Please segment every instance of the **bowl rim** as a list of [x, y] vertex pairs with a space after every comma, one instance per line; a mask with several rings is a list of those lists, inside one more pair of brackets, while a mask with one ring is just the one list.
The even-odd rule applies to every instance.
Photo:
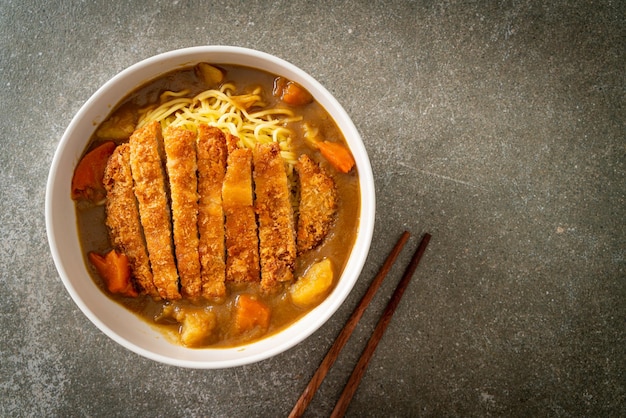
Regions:
[[[50, 168], [46, 186], [45, 205], [45, 219], [48, 242], [54, 263], [65, 288], [81, 311], [104, 334], [132, 352], [161, 363], [187, 368], [214, 369], [234, 367], [261, 361], [286, 351], [303, 341], [325, 324], [343, 303], [353, 288], [364, 266], [372, 240], [375, 217], [375, 189], [370, 161], [361, 137], [351, 118], [333, 95], [312, 76], [282, 58], [257, 50], [236, 46], [209, 45], [177, 49], [161, 53], [142, 60], [122, 70], [97, 89], [81, 107], [72, 119], [57, 146]], [[259, 68], [280, 75], [286, 75], [304, 85], [335, 120], [355, 156], [359, 173], [360, 203], [359, 222], [356, 239], [340, 280], [333, 291], [323, 302], [286, 328], [253, 343], [231, 348], [177, 349], [181, 356], [177, 358], [150, 350], [121, 335], [105, 322], [84, 299], [83, 293], [74, 283], [68, 271], [68, 262], [80, 270], [75, 261], [68, 261], [68, 253], [76, 255], [61, 245], [66, 227], [72, 228], [67, 214], [58, 214], [57, 202], [63, 202], [66, 210], [71, 182], [67, 181], [67, 172], [73, 172], [80, 155], [67, 155], [76, 131], [91, 124], [91, 135], [99, 124], [127, 94], [139, 86], [173, 69], [200, 62], [199, 57], [205, 57], [204, 61], [220, 64], [227, 64], [235, 58], [250, 60], [250, 64], [235, 64]], [[110, 309], [113, 303], [122, 310], [127, 310], [103, 294], [102, 309]], [[224, 358], [205, 360], [198, 352], [227, 354]], [[69, 247], [76, 248], [78, 236], [69, 238]], [[118, 99], [113, 103], [102, 103], [108, 99]], [[82, 258], [83, 270], [87, 272], [85, 264]], [[133, 320], [120, 312], [126, 320]], [[84, 140], [80, 152], [84, 151]], [[60, 222], [60, 216], [67, 218]], [[70, 218], [76, 219], [73, 212]], [[172, 62], [179, 63], [173, 67]], [[149, 75], [141, 77], [144, 72]]]

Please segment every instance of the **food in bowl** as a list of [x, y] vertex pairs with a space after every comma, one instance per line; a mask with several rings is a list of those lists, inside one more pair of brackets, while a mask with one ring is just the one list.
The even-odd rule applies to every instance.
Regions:
[[185, 347], [231, 347], [251, 343], [286, 328], [322, 302], [332, 290], [347, 263], [359, 228], [360, 201], [359, 176], [349, 145], [334, 120], [304, 87], [286, 78], [265, 71], [244, 66], [203, 62], [167, 73], [131, 92], [96, 129], [74, 171], [71, 190], [76, 210], [80, 242], [88, 269], [104, 293]]

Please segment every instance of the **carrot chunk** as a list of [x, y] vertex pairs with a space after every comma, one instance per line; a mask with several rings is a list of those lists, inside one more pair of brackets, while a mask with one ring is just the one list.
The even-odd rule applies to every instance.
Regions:
[[246, 294], [242, 294], [237, 297], [235, 308], [234, 327], [236, 333], [242, 333], [253, 329], [257, 326], [264, 330], [268, 330], [271, 311], [269, 307], [262, 302]]
[[89, 252], [88, 257], [89, 261], [93, 264], [100, 276], [104, 281], [108, 290], [112, 293], [116, 293], [130, 297], [136, 297], [138, 295], [131, 282], [131, 273], [130, 264], [128, 258], [125, 254], [116, 252], [114, 249], [103, 256], [94, 252]]
[[72, 179], [71, 194], [72, 199], [77, 200], [82, 199], [94, 202], [101, 200], [107, 195], [103, 185], [104, 172], [109, 158], [116, 147], [115, 143], [111, 141], [107, 141], [86, 154], [77, 165]]
[[340, 172], [347, 173], [352, 169], [355, 164], [355, 160], [349, 150], [341, 144], [335, 142], [321, 141], [316, 143], [322, 155]]
[[313, 96], [304, 88], [298, 84], [283, 77], [278, 77], [275, 81], [273, 94], [287, 104], [295, 106], [305, 105], [313, 102]]

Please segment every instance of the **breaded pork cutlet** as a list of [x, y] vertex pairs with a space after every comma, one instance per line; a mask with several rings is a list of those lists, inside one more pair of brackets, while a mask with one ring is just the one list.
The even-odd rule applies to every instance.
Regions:
[[133, 182], [130, 164], [130, 147], [127, 143], [116, 147], [108, 161], [104, 174], [103, 183], [107, 193], [106, 206], [106, 217], [105, 222], [108, 228], [111, 242], [115, 248], [126, 254], [130, 262], [132, 274], [140, 291], [158, 299], [159, 295], [153, 281], [153, 277], [141, 226], [137, 205], [133, 189]]
[[229, 133], [225, 133], [226, 144], [227, 148], [227, 153], [229, 154], [233, 152], [235, 150], [239, 148], [239, 138], [236, 136]]
[[296, 241], [293, 208], [290, 201], [290, 187], [278, 142], [267, 144], [258, 144], [255, 148], [253, 155], [255, 198], [255, 210], [257, 214], [259, 229], [261, 280], [261, 288], [265, 291], [276, 289], [278, 283], [292, 280], [296, 254]]
[[163, 133], [163, 138], [170, 191], [173, 235], [178, 272], [180, 279], [181, 290], [184, 296], [195, 297], [200, 296], [202, 287], [200, 276], [200, 265], [198, 251], [198, 230], [197, 226], [198, 212], [198, 198], [196, 173], [197, 169], [196, 156], [196, 133], [180, 127], [167, 127]]
[[[226, 171], [222, 189], [223, 206], [225, 214], [225, 229], [227, 254], [226, 263], [226, 280], [237, 282], [259, 281], [259, 261], [257, 227], [253, 203], [252, 174], [252, 151], [246, 148], [239, 148], [233, 149], [229, 148]], [[231, 140], [226, 139], [231, 145], [233, 141], [231, 136]]]
[[209, 298], [224, 296], [226, 292], [225, 281], [225, 250], [224, 213], [222, 203], [222, 184], [224, 180], [227, 153], [225, 136], [220, 129], [201, 124], [198, 128], [197, 149], [198, 183], [199, 202], [198, 207], [199, 256], [201, 268], [202, 295]]
[[167, 198], [164, 169], [159, 154], [159, 148], [162, 141], [161, 128], [159, 122], [153, 122], [135, 131], [130, 138], [130, 159], [132, 174], [135, 186], [135, 194], [138, 204], [141, 222], [143, 229], [153, 274], [153, 281], [161, 297], [170, 300], [182, 298], [179, 289], [179, 280], [173, 253], [172, 236], [169, 207]]
[[295, 166], [298, 175], [300, 192], [299, 213], [297, 225], [297, 249], [299, 254], [314, 248], [323, 240], [330, 230], [337, 208], [337, 193], [333, 179], [323, 171], [321, 167], [308, 156], [303, 154], [299, 159]]

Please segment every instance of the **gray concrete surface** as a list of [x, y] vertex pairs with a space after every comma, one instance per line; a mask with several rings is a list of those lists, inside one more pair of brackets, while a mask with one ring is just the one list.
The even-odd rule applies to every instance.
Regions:
[[[386, 2], [278, 1], [229, 2], [171, 1], [4, 1], [0, 1], [0, 111], [3, 116], [0, 157], [0, 266], [3, 297], [0, 306], [0, 416], [181, 416], [265, 417], [286, 416], [402, 230], [414, 234], [400, 260], [405, 265], [420, 235], [428, 230], [434, 238], [348, 410], [348, 416], [624, 416], [626, 412], [626, 180], [625, 101], [626, 3], [619, 1]], [[231, 44], [270, 52], [303, 68], [333, 92], [354, 119], [372, 159], [378, 197], [374, 241], [363, 274], [345, 305], [313, 337], [273, 359], [235, 369], [207, 371], [180, 369], [148, 361], [116, 345], [85, 318], [64, 289], [49, 254], [44, 221], [45, 183], [53, 153], [72, 116], [96, 89], [123, 68], [161, 51], [204, 44]], [[404, 267], [397, 265], [307, 411], [307, 416], [328, 416]]]

